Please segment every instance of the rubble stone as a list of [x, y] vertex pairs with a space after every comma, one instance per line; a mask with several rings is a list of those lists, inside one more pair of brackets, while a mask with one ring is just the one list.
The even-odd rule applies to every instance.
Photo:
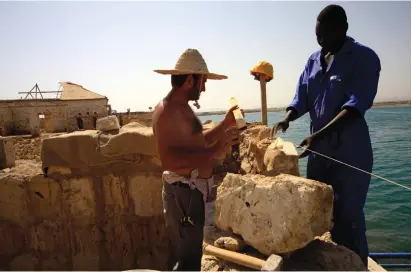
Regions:
[[242, 132], [240, 149], [241, 167], [243, 173], [258, 174], [262, 174], [266, 176], [275, 176], [281, 174], [287, 174], [299, 176], [298, 154], [293, 144], [278, 137], [273, 140], [269, 138], [271, 129], [269, 127], [261, 125], [256, 125]]

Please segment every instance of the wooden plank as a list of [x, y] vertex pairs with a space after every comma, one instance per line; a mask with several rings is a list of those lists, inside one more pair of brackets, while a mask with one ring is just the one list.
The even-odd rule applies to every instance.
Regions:
[[372, 258], [368, 257], [368, 270], [371, 271], [387, 271], [372, 259]]

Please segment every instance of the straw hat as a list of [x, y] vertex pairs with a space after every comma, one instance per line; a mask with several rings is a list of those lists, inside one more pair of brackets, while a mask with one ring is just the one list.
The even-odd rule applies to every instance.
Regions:
[[174, 69], [170, 70], [154, 70], [155, 72], [166, 75], [174, 75], [195, 74], [206, 75], [207, 79], [216, 80], [227, 79], [227, 76], [213, 73], [210, 73], [208, 69], [205, 61], [199, 51], [195, 49], [187, 49], [180, 57], [177, 62]]

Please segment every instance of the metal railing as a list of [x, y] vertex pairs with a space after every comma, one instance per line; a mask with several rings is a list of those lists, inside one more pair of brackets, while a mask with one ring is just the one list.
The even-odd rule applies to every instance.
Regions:
[[[371, 258], [378, 262], [381, 267], [386, 268], [411, 268], [411, 264], [410, 261], [411, 257], [411, 253], [403, 252], [396, 252], [394, 253], [370, 253], [369, 256]], [[404, 259], [409, 259], [409, 263], [381, 263], [377, 261], [383, 259], [389, 260]]]

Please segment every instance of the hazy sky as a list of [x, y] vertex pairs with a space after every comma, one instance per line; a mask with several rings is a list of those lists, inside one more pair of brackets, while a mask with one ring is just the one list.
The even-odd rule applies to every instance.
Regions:
[[[242, 108], [260, 107], [260, 86], [248, 72], [260, 60], [270, 61], [274, 67], [275, 78], [267, 86], [268, 106], [285, 106], [293, 99], [297, 80], [309, 56], [318, 49], [315, 34], [316, 15], [330, 2], [215, 2], [0, 2], [0, 67], [1, 99], [20, 98], [19, 91], [29, 91], [37, 82], [42, 91], [56, 90], [60, 81], [71, 81], [108, 97], [113, 110], [125, 111], [147, 110], [149, 106], [154, 106], [170, 89], [170, 76], [155, 74], [152, 70], [173, 68], [180, 54], [187, 48], [197, 48], [205, 59], [211, 72], [226, 74], [230, 78], [222, 81], [207, 81], [207, 91], [200, 97], [201, 111], [228, 108], [230, 96], [236, 96]], [[375, 50], [381, 59], [382, 69], [380, 83], [376, 101], [410, 99], [411, 81], [411, 2], [369, 2], [337, 2], [345, 8], [349, 23], [348, 35]]]

